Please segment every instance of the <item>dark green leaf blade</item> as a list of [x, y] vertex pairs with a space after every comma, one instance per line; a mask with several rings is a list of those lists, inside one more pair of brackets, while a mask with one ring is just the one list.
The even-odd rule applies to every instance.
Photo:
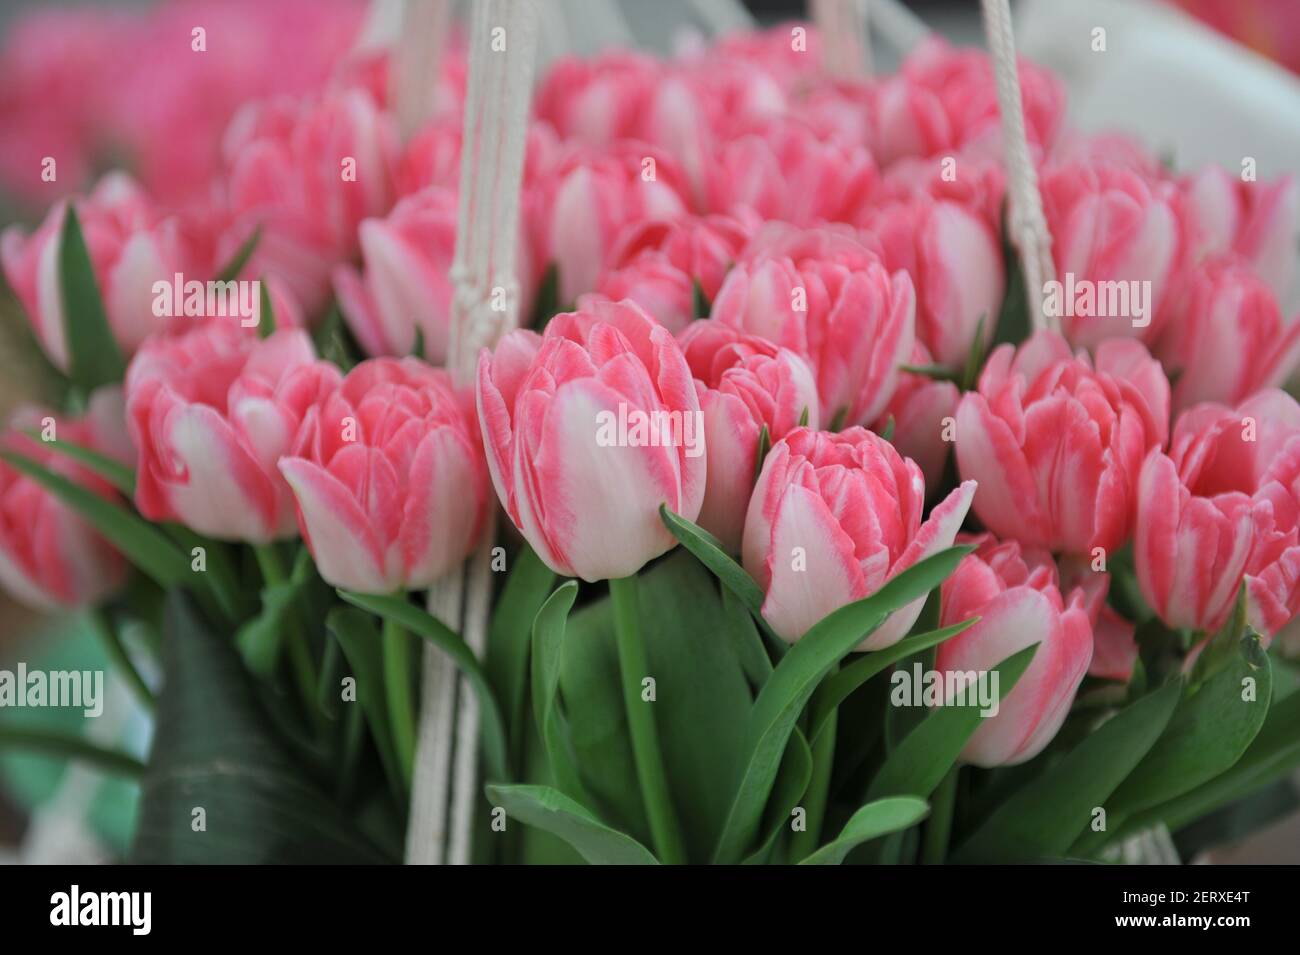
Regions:
[[971, 547], [953, 547], [922, 560], [890, 580], [875, 594], [834, 611], [810, 629], [783, 658], [759, 694], [750, 717], [744, 761], [745, 767], [714, 860], [725, 863], [740, 858], [755, 832], [778, 770], [778, 764], [797, 718], [815, 689], [830, 668], [878, 627], [894, 611], [926, 595], [948, 577]]
[[[950, 705], [934, 708], [901, 742], [889, 756], [870, 784], [867, 795], [869, 800], [898, 795], [911, 795], [924, 798], [929, 796], [956, 762], [962, 749], [983, 718], [979, 707]], [[999, 701], [1004, 700], [1029, 665], [1039, 645], [1036, 643], [1019, 651], [1000, 663], [992, 672], [998, 673]]]
[[124, 376], [126, 364], [108, 321], [83, 233], [75, 210], [70, 203], [67, 208], [60, 236], [59, 261], [59, 287], [63, 307], [64, 329], [69, 356], [70, 378], [87, 394], [99, 386], [121, 382]]
[[[209, 632], [180, 591], [168, 597], [165, 618], [164, 688], [158, 699], [156, 733], [143, 781], [140, 817], [131, 857], [135, 863], [370, 863], [387, 861], [312, 782], [309, 773], [285, 751], [229, 641]], [[205, 827], [196, 832], [194, 810], [202, 808]]]
[[845, 825], [836, 839], [811, 854], [800, 863], [804, 865], [840, 865], [851, 850], [859, 845], [888, 834], [904, 830], [924, 820], [929, 812], [929, 807], [925, 800], [906, 796], [883, 798], [869, 802], [856, 811]]
[[571, 845], [591, 864], [654, 865], [659, 863], [651, 852], [633, 838], [602, 823], [585, 807], [556, 790], [545, 786], [527, 785], [487, 785], [486, 790], [489, 799], [506, 810], [507, 816], [552, 833]]
[[1173, 679], [1164, 686], [1133, 703], [1098, 727], [1042, 774], [1014, 792], [953, 855], [953, 862], [999, 863], [1051, 858], [1065, 854], [1081, 831], [1090, 823], [1092, 810], [1102, 805], [1130, 772], [1141, 762], [1167, 725], [1180, 696], [1182, 683]]

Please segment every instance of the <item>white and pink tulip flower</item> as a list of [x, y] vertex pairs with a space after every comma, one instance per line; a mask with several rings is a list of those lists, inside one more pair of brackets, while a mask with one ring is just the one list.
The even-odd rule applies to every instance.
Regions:
[[892, 397], [899, 381], [900, 366], [911, 356], [915, 340], [916, 299], [912, 280], [905, 272], [890, 273], [875, 256], [866, 251], [850, 262], [810, 258], [796, 260], [786, 255], [762, 254], [737, 264], [728, 274], [710, 312], [713, 319], [733, 325], [749, 334], [762, 336], [805, 357], [814, 369], [821, 401], [821, 421], [828, 426], [864, 424], [876, 420]]
[[137, 451], [136, 505], [145, 517], [154, 521], [174, 520], [215, 539], [263, 544], [295, 534], [293, 499], [275, 464], [289, 450], [307, 407], [337, 384], [341, 374], [335, 365], [317, 360], [309, 335], [300, 329], [285, 328], [262, 340], [253, 331], [224, 320], [211, 320], [182, 334], [154, 336], [145, 343], [128, 368], [125, 387], [128, 426]]
[[590, 581], [626, 577], [676, 544], [658, 514], [661, 503], [688, 520], [696, 520], [705, 495], [706, 443], [699, 398], [689, 366], [672, 334], [632, 302], [615, 303], [593, 297], [582, 301], [579, 311], [554, 316], [541, 336], [525, 330], [508, 333], [493, 351], [480, 355], [477, 380], [478, 411], [491, 478], [505, 511], [543, 561], [556, 572]]
[[[976, 483], [968, 480], [955, 489], [923, 519], [925, 483], [919, 468], [878, 435], [857, 426], [835, 434], [798, 427], [774, 445], [766, 460], [748, 507], [742, 549], [744, 566], [765, 591], [762, 615], [781, 638], [793, 643], [833, 610], [877, 592], [886, 582], [924, 558], [951, 546], [975, 495]], [[856, 649], [875, 650], [891, 646], [907, 634], [926, 602], [925, 596], [896, 611]]]
[[766, 427], [770, 442], [778, 441], [802, 422], [815, 430], [819, 425], [818, 397], [811, 369], [803, 359], [791, 351], [717, 321], [703, 320], [692, 323], [678, 339], [699, 388], [708, 460], [705, 496], [697, 523], [717, 537], [731, 553], [739, 553], [748, 505], [756, 478], [762, 429]]
[[488, 510], [487, 477], [468, 393], [456, 391], [449, 374], [413, 358], [380, 358], [361, 362], [306, 412], [292, 449], [277, 464], [293, 493], [302, 533], [324, 580], [335, 586], [372, 594], [424, 588], [464, 560], [475, 546]]
[[1084, 352], [1074, 355], [1060, 334], [1044, 331], [1036, 334], [1017, 349], [1003, 344], [990, 355], [976, 390], [963, 395], [956, 416], [956, 457], [961, 477], [980, 483], [973, 509], [988, 530], [999, 536], [1060, 553], [1091, 555], [1096, 547], [1112, 555], [1129, 539], [1140, 468], [1149, 449], [1163, 447], [1168, 435], [1169, 384], [1160, 366], [1139, 342], [1115, 338], [1098, 346], [1095, 363]]
[[1267, 642], [1300, 612], [1300, 404], [1282, 391], [1265, 390], [1234, 408], [1213, 404], [1197, 405], [1178, 418], [1168, 456], [1152, 452], [1143, 469], [1137, 505], [1136, 567], [1143, 595], [1167, 625], [1213, 632], [1225, 622], [1244, 578], [1247, 587], [1249, 619]]
[[1056, 566], [1047, 552], [984, 535], [976, 551], [964, 558], [952, 575], [941, 585], [941, 625], [947, 627], [975, 617], [979, 621], [938, 646], [935, 667], [941, 673], [984, 673], [1024, 648], [1038, 644], [1032, 661], [998, 705], [996, 714], [986, 716], [963, 748], [961, 759], [984, 768], [1025, 762], [1041, 752], [1061, 728], [1094, 653], [1093, 630], [1081, 587], [1063, 595]]
[[[86, 198], [70, 200], [76, 211], [112, 334], [124, 354], [131, 355], [149, 335], [170, 324], [169, 318], [155, 315], [155, 283], [163, 281], [171, 285], [177, 272], [189, 279], [208, 279], [197, 263], [197, 254], [184, 227], [176, 217], [164, 216], [131, 178], [121, 172], [105, 175]], [[59, 262], [61, 235], [70, 201], [56, 202], [39, 228], [29, 236], [15, 225], [0, 233], [0, 262], [6, 279], [21, 302], [40, 346], [55, 366], [67, 372], [70, 362]]]

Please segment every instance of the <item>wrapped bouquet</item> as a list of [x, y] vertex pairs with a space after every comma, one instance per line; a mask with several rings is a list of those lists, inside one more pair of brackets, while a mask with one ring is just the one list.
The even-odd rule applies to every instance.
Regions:
[[[0, 745], [52, 750], [139, 782], [128, 857], [138, 861], [423, 861], [647, 863], [1029, 862], [1190, 856], [1258, 822], [1261, 795], [1297, 805], [1288, 778], [1300, 763], [1300, 697], [1292, 650], [1300, 601], [1300, 405], [1284, 388], [1300, 360], [1300, 323], [1290, 316], [1300, 201], [1296, 180], [1239, 168], [1172, 169], [1134, 141], [1071, 129], [1062, 85], [1046, 67], [1014, 58], [1004, 3], [985, 3], [993, 55], [927, 38], [891, 74], [873, 75], [834, 3], [807, 22], [686, 41], [671, 57], [618, 50], [533, 64], [552, 11], [529, 0], [480, 0], [464, 30], [411, 5], [405, 30], [438, 40], [412, 61], [409, 46], [360, 43], [363, 10], [351, 3], [193, 1], [153, 14], [42, 13], [21, 24], [0, 66], [6, 136], [0, 168], [17, 205], [41, 215], [0, 235], [0, 261], [47, 398], [16, 411], [0, 451], [0, 586], [38, 610], [80, 612], [104, 642], [121, 706], [148, 713], [148, 744], [0, 719]], [[32, 695], [31, 674], [0, 682], [0, 704]], [[125, 167], [92, 174], [111, 151]]]

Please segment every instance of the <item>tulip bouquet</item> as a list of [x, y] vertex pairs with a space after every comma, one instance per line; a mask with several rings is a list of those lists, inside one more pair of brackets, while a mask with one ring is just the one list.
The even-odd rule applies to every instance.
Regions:
[[[467, 48], [462, 38], [444, 54], [430, 116], [404, 137], [394, 117], [391, 56], [350, 49], [359, 20], [351, 3], [197, 1], [155, 19], [42, 13], [0, 60], [6, 183], [28, 207], [54, 200], [35, 230], [14, 224], [0, 236], [2, 271], [46, 370], [49, 403], [17, 412], [0, 449], [0, 585], [34, 608], [86, 611], [154, 727], [147, 759], [0, 723], [0, 743], [62, 747], [141, 781], [132, 857], [144, 861], [397, 861], [418, 768], [418, 713], [438, 689], [422, 682], [417, 647], [431, 643], [459, 667], [478, 715], [476, 736], [455, 741], [480, 759], [471, 857], [482, 862], [773, 863], [1114, 860], [1173, 843], [1184, 857], [1270, 817], [1259, 805], [1297, 805], [1288, 777], [1300, 763], [1300, 673], [1287, 658], [1300, 606], [1300, 404], [1282, 388], [1300, 361], [1300, 321], [1289, 319], [1300, 197], [1294, 179], [1168, 169], [1131, 141], [1069, 129], [1061, 83], [1042, 66], [1018, 64], [1024, 126], [1058, 278], [1026, 296], [1021, 257], [1010, 241], [995, 70], [986, 54], [928, 39], [891, 76], [828, 76], [817, 32], [804, 23], [727, 36], [664, 60], [628, 51], [554, 61], [539, 79], [525, 138], [514, 303], [524, 320], [454, 373]], [[477, 649], [425, 601], [477, 550], [492, 569], [487, 646]], [[291, 23], [295, 56], [226, 63], [219, 38], [271, 29]], [[139, 161], [67, 195], [115, 134]], [[52, 34], [85, 47], [51, 66], [20, 55]], [[97, 32], [143, 54], [132, 68], [94, 58]], [[163, 62], [168, 90], [133, 108]], [[171, 102], [207, 92], [212, 108], [186, 111]], [[47, 151], [61, 171], [39, 176]]]

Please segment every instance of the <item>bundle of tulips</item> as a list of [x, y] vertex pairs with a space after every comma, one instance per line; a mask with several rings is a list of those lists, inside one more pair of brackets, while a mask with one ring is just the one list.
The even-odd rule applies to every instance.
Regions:
[[[432, 118], [403, 140], [391, 112], [388, 56], [345, 55], [357, 11], [348, 5], [291, 3], [298, 64], [288, 79], [265, 57], [234, 88], [265, 97], [210, 109], [131, 110], [152, 63], [168, 62], [168, 85], [191, 94], [223, 87], [188, 25], [203, 22], [212, 49], [266, 13], [253, 3], [189, 4], [183, 37], [118, 18], [113, 42], [157, 47], [121, 85], [84, 48], [39, 64], [12, 51], [0, 64], [14, 130], [5, 170], [30, 204], [92, 166], [104, 116], [126, 116], [140, 163], [54, 204], [34, 232], [14, 225], [0, 239], [2, 269], [57, 383], [54, 407], [22, 409], [0, 450], [0, 581], [15, 598], [43, 609], [89, 609], [128, 682], [156, 715], [133, 854], [141, 860], [396, 860], [413, 782], [422, 637], [467, 674], [480, 717], [482, 782], [473, 857], [483, 861], [838, 863], [1114, 859], [1145, 839], [1190, 853], [1253, 820], [1262, 795], [1293, 800], [1287, 777], [1300, 762], [1300, 694], [1284, 649], [1300, 603], [1300, 404], [1281, 389], [1300, 359], [1300, 323], [1284, 317], [1296, 255], [1297, 183], [1217, 168], [1175, 173], [1131, 141], [1068, 129], [1062, 87], [1048, 70], [1022, 61], [1018, 78], [1057, 279], [1030, 299], [1004, 228], [1006, 183], [995, 74], [986, 54], [927, 40], [892, 75], [851, 81], [826, 75], [816, 32], [801, 23], [695, 45], [670, 60], [623, 52], [552, 63], [533, 98], [523, 175], [519, 289], [524, 325], [481, 353], [472, 381], [449, 373], [465, 73], [464, 43], [446, 54]], [[484, 547], [494, 576], [490, 633], [482, 659], [426, 606], [426, 592]], [[41, 125], [31, 98], [91, 81], [106, 104]], [[178, 166], [173, 144], [212, 151]], [[62, 171], [41, 179], [46, 150]]]

